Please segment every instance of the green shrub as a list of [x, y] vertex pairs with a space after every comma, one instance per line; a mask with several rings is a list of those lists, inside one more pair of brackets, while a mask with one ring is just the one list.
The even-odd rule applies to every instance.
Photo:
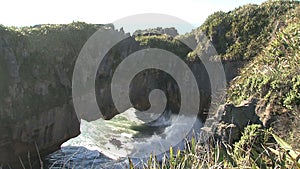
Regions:
[[153, 36], [138, 36], [134, 39], [139, 42], [141, 46], [146, 47], [156, 48], [163, 49], [167, 51], [171, 52], [184, 59], [191, 50], [189, 47], [180, 41], [167, 35], [155, 35]]
[[300, 68], [300, 46], [299, 48], [300, 40], [300, 23], [289, 24], [285, 29], [275, 34], [275, 36], [268, 46], [262, 52], [259, 56], [258, 56], [243, 69], [242, 70], [240, 76], [234, 81], [233, 81], [229, 90], [229, 100], [238, 104], [239, 102], [252, 96], [264, 99], [269, 103], [292, 110], [296, 106], [300, 104], [300, 93], [299, 89], [300, 73], [299, 66]]
[[[268, 43], [274, 31], [281, 26], [281, 23], [295, 14], [294, 9], [299, 6], [299, 1], [269, 1], [259, 5], [245, 5], [227, 13], [219, 11], [213, 14], [207, 18], [203, 25], [196, 29], [191, 33], [178, 37], [183, 39], [187, 39], [193, 36], [198, 37], [200, 33], [204, 33], [212, 43], [223, 60], [249, 60], [258, 55]], [[204, 47], [199, 47], [189, 56], [195, 57], [194, 55], [202, 56], [201, 55], [205, 49]], [[204, 45], [206, 44], [199, 43], [199, 45]]]

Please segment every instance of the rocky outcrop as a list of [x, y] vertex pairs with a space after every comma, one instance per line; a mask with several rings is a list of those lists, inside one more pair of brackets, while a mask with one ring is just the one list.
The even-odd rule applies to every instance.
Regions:
[[231, 144], [239, 140], [243, 131], [245, 127], [251, 124], [259, 124], [263, 125], [261, 117], [257, 114], [258, 100], [254, 98], [243, 102], [240, 105], [236, 106], [233, 104], [228, 103], [220, 106], [216, 114], [212, 117], [210, 117], [206, 120], [205, 125], [202, 129], [205, 133], [207, 133], [215, 138]]
[[[80, 133], [79, 122], [73, 107], [71, 97], [71, 86], [72, 70], [77, 56], [82, 46], [90, 35], [98, 29], [94, 26], [72, 24], [57, 26], [45, 25], [38, 28], [26, 28], [18, 31], [5, 28], [0, 26], [0, 133], [0, 166], [7, 168], [22, 168], [22, 164], [27, 168], [39, 168], [43, 164], [39, 162], [42, 157], [59, 149], [61, 144], [71, 138], [76, 136]], [[76, 28], [79, 26], [86, 26], [86, 28]]]
[[65, 104], [46, 111], [37, 113], [36, 116], [22, 120], [10, 121], [6, 121], [4, 127], [2, 121], [0, 131], [1, 134], [0, 155], [1, 162], [5, 167], [10, 166], [14, 168], [20, 168], [22, 163], [26, 166], [31, 165], [37, 167], [41, 164], [36, 161], [40, 158], [59, 149], [61, 144], [69, 139], [78, 135], [79, 133], [79, 123], [72, 107], [70, 104]]
[[175, 37], [175, 36], [179, 35], [177, 31], [174, 27], [168, 28], [157, 27], [157, 28], [148, 29], [144, 30], [136, 30], [133, 34], [133, 36], [145, 36], [162, 35], [167, 35], [171, 37]]
[[236, 106], [232, 104], [227, 104], [223, 106], [220, 107], [219, 111], [223, 112], [220, 123], [218, 125], [216, 131], [216, 135], [220, 137], [224, 140], [226, 140], [230, 143], [231, 143], [240, 139], [241, 134], [246, 126], [252, 124], [262, 124], [259, 117], [256, 113], [255, 109], [256, 109], [257, 100], [256, 99], [252, 99], [244, 102], [237, 106]]

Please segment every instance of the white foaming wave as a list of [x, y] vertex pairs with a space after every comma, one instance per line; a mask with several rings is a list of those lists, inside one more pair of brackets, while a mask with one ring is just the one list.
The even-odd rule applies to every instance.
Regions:
[[[153, 135], [149, 138], [147, 138], [147, 142], [135, 142], [131, 144], [135, 145], [132, 147], [136, 147], [140, 148], [132, 152], [132, 156], [140, 156], [145, 153], [146, 157], [152, 153], [157, 153], [152, 151], [153, 146], [155, 146], [157, 151], [162, 152], [167, 152], [171, 146], [176, 149], [183, 149], [185, 145], [185, 141], [187, 140], [183, 140], [180, 142], [176, 142], [176, 141], [178, 137], [187, 138], [188, 140], [194, 136], [194, 134], [200, 131], [200, 129], [203, 125], [200, 120], [196, 119], [196, 122], [194, 118], [184, 116], [172, 115], [169, 121], [171, 121], [171, 125], [165, 128], [165, 130], [160, 136], [155, 134], [156, 135]], [[193, 128], [195, 130], [188, 130], [190, 129], [190, 125], [188, 124], [195, 121]], [[156, 154], [160, 156], [157, 158], [161, 158], [164, 156], [161, 154]], [[161, 137], [161, 135], [164, 135], [164, 138]], [[178, 119], [180, 119], [180, 122], [178, 122]], [[172, 140], [176, 140], [173, 143]], [[188, 133], [185, 131], [189, 131]]]
[[[118, 126], [114, 127], [114, 125], [117, 125], [121, 123], [126, 123], [126, 121], [106, 121], [102, 119], [97, 123], [93, 122], [87, 122], [83, 120], [81, 122], [81, 129], [82, 133], [76, 138], [69, 140], [61, 146], [82, 146], [92, 151], [96, 150], [108, 157], [115, 160], [122, 159], [125, 153], [133, 157], [138, 157], [150, 155], [152, 153], [158, 155], [159, 152], [164, 152], [168, 151], [170, 146], [181, 149], [183, 149], [185, 144], [185, 139], [178, 143], [178, 142], [172, 140], [178, 140], [179, 136], [183, 138], [187, 137], [191, 138], [194, 132], [190, 130], [190, 123], [193, 122], [194, 124], [194, 130], [199, 129], [204, 125], [197, 119], [196, 121], [194, 118], [181, 115], [171, 114], [171, 112], [166, 112], [156, 120], [154, 122], [148, 123], [145, 125], [160, 127], [160, 126], [164, 127], [164, 131], [160, 135], [154, 134], [148, 137], [143, 141], [134, 139], [132, 131], [130, 127], [131, 122], [135, 122], [139, 124], [144, 124], [135, 114], [140, 112], [133, 108], [131, 108], [126, 111], [118, 116], [125, 117], [128, 121], [128, 125], [125, 125], [123, 128]], [[117, 149], [113, 144], [109, 141], [114, 138], [118, 140], [122, 143], [122, 149]], [[100, 134], [92, 130], [100, 130], [100, 133], [104, 136], [94, 138], [94, 134]], [[105, 140], [106, 144], [101, 143], [97, 146], [97, 142]], [[155, 153], [152, 146], [156, 147]], [[121, 128], [122, 132], [116, 132]], [[114, 148], [114, 153], [111, 152]], [[191, 132], [186, 133], [188, 131]], [[101, 139], [103, 140], [96, 140]]]

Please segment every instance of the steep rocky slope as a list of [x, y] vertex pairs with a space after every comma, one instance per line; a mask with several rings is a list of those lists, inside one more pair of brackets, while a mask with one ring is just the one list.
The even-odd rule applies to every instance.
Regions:
[[73, 23], [69, 25], [44, 25], [19, 29], [7, 28], [0, 25], [0, 97], [0, 163], [5, 164], [9, 162], [11, 166], [16, 165], [15, 168], [20, 168], [21, 161], [24, 165], [35, 162], [39, 153], [43, 156], [58, 149], [63, 142], [79, 134], [79, 124], [71, 102], [71, 80], [74, 63], [80, 49], [90, 35], [96, 31], [99, 26]]
[[257, 112], [261, 118], [265, 126], [272, 126], [278, 134], [290, 139], [294, 142], [299, 142], [299, 119], [300, 111], [299, 107], [300, 103], [300, 47], [300, 7], [295, 9], [292, 15], [283, 22], [284, 24], [273, 36], [266, 48], [242, 69], [240, 74], [236, 79], [232, 81], [228, 93], [228, 100], [237, 104], [246, 98], [255, 97], [260, 99], [259, 108]]

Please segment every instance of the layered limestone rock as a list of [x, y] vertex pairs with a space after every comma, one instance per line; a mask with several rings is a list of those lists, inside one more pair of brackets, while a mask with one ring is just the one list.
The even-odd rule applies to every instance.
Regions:
[[[285, 122], [286, 125], [290, 124], [289, 119], [286, 115], [276, 116], [270, 111], [272, 110], [270, 105], [265, 105], [263, 101], [256, 98], [249, 98], [249, 100], [243, 101], [240, 105], [236, 105], [229, 103], [224, 104], [220, 106], [216, 114], [211, 117], [207, 118], [204, 126], [201, 131], [204, 131], [205, 136], [212, 136], [216, 139], [219, 139], [223, 141], [231, 144], [239, 140], [243, 131], [246, 126], [253, 124], [259, 124], [264, 127], [268, 128], [272, 122], [276, 119]], [[276, 128], [280, 130], [280, 127], [275, 124]]]
[[0, 112], [0, 166], [6, 167], [21, 168], [21, 163], [26, 167], [31, 165], [37, 167], [41, 165], [37, 160], [46, 155], [59, 149], [61, 144], [71, 138], [77, 136], [80, 132], [78, 120], [72, 104], [71, 91], [72, 70], [77, 56], [82, 46], [92, 33], [96, 31], [96, 26], [90, 26], [73, 23], [75, 24], [58, 26], [50, 25], [45, 25], [18, 30], [14, 30], [0, 26]]
[[173, 37], [177, 36], [178, 35], [179, 35], [177, 31], [174, 27], [168, 28], [157, 27], [157, 28], [148, 29], [144, 30], [136, 30], [133, 34], [133, 36], [145, 36], [162, 35], [167, 35]]

